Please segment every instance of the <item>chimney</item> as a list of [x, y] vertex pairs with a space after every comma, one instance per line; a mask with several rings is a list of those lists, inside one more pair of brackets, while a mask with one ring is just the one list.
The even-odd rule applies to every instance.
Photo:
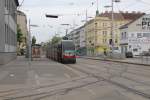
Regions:
[[141, 14], [141, 12], [139, 11], [136, 13]]
[[[109, 13], [112, 13], [112, 11], [109, 11]], [[115, 13], [115, 12], [114, 11], [114, 13]]]
[[132, 11], [133, 14], [136, 14], [136, 11]]
[[130, 12], [126, 11], [126, 15], [127, 14]]
[[106, 15], [108, 12], [109, 11], [105, 11]]

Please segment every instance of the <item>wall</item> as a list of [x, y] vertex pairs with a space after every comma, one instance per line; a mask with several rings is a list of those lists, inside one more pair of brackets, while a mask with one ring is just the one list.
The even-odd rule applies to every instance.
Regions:
[[[122, 28], [122, 32], [123, 31], [127, 30], [126, 31], [128, 35], [127, 36], [127, 40], [125, 41], [126, 40], [121, 40], [122, 42], [123, 43], [127, 41], [127, 51], [132, 51], [134, 55], [139, 55], [144, 51], [148, 51], [150, 49], [150, 15], [144, 15], [144, 16], [138, 19], [129, 25], [128, 24], [128, 28], [127, 28], [123, 30]], [[146, 22], [144, 19], [143, 21], [143, 18], [147, 18]], [[149, 35], [149, 36], [146, 37], [145, 34]], [[123, 48], [123, 45], [122, 46]]]
[[1, 28], [0, 33], [0, 64], [5, 64], [12, 60], [14, 60], [16, 57], [16, 50], [17, 38], [16, 36], [17, 32], [16, 19], [16, 15], [15, 13], [16, 9], [16, 5], [14, 0], [6, 0], [10, 2], [10, 5], [6, 4], [5, 5], [5, 0], [1, 0], [0, 3], [0, 18], [1, 22], [0, 24]]

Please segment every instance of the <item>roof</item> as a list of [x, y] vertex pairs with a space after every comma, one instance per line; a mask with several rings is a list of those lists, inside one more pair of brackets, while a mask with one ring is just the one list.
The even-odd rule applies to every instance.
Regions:
[[19, 1], [17, 0], [15, 0], [16, 5], [19, 6]]
[[[133, 12], [129, 13], [127, 12], [123, 12], [115, 13], [114, 11], [114, 20], [135, 20], [144, 15], [145, 15], [145, 13], [137, 12]], [[112, 16], [112, 12], [105, 11], [107, 12], [103, 13], [102, 13], [98, 16], [103, 17], [109, 17], [111, 20]]]
[[27, 15], [23, 12], [19, 10], [17, 10], [17, 14], [20, 15], [25, 16]]
[[126, 24], [120, 27], [120, 29], [129, 28], [127, 27], [138, 19], [144, 16], [143, 14], [142, 16], [141, 16], [138, 18], [134, 20], [133, 20]]

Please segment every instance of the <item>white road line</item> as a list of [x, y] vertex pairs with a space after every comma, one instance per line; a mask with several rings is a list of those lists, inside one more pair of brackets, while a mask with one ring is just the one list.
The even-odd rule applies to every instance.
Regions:
[[95, 96], [96, 94], [93, 90], [89, 89], [86, 87], [85, 87], [89, 93], [90, 93]]
[[64, 75], [68, 78], [70, 79], [71, 77], [69, 74], [65, 73]]
[[36, 83], [38, 85], [40, 85], [39, 76], [37, 75], [35, 75]]
[[76, 70], [74, 70], [74, 69], [64, 65], [65, 68], [71, 71], [75, 74], [79, 76], [80, 77], [85, 76], [85, 74], [80, 72]]

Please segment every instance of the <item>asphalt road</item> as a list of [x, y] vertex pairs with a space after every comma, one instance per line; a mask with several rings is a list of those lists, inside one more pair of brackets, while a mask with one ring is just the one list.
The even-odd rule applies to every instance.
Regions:
[[[4, 66], [0, 66], [0, 100], [149, 100], [148, 96], [150, 95], [150, 67], [146, 66], [142, 66], [127, 64], [122, 64], [111, 62], [99, 61], [87, 59], [78, 59], [76, 64], [71, 64], [65, 65], [61, 64], [45, 59], [41, 59], [38, 61], [33, 61], [30, 66], [26, 60], [20, 57], [19, 59]], [[128, 88], [125, 87], [130, 87]]]

